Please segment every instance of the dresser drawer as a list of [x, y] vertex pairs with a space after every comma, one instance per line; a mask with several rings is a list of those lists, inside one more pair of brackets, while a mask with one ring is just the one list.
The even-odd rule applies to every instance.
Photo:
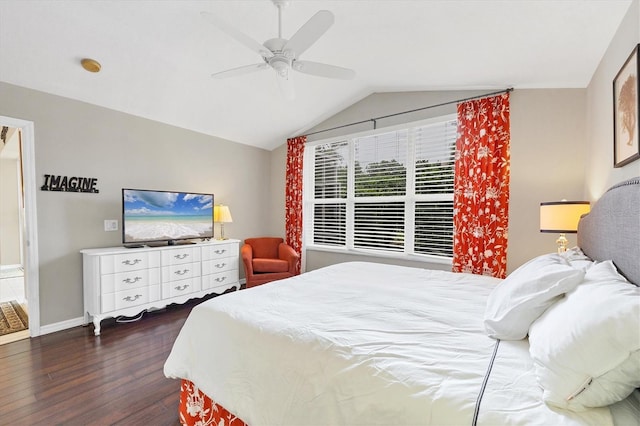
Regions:
[[209, 246], [202, 246], [202, 260], [219, 259], [229, 257], [238, 257], [238, 245], [235, 243], [226, 243], [222, 244], [218, 244]]
[[238, 270], [231, 270], [223, 272], [207, 275], [203, 275], [202, 280], [202, 290], [214, 289], [220, 287], [227, 288], [231, 285], [238, 285]]
[[138, 251], [129, 253], [100, 256], [100, 274], [108, 274], [136, 270], [151, 268], [160, 266], [160, 255], [158, 252]]
[[160, 268], [152, 268], [148, 269], [124, 272], [113, 274], [101, 275], [101, 293], [104, 294], [152, 285], [158, 285], [160, 282]]
[[207, 275], [225, 271], [233, 270], [237, 270], [239, 261], [237, 257], [228, 257], [226, 258], [202, 261], [202, 275]]
[[186, 279], [194, 277], [198, 277], [202, 274], [200, 270], [201, 266], [200, 263], [186, 263], [184, 264], [179, 264], [167, 266], [162, 266], [162, 283], [167, 282]]
[[163, 282], [162, 287], [162, 292], [163, 298], [169, 298], [176, 297], [182, 295], [196, 292], [200, 291], [201, 287], [201, 280], [199, 276], [192, 278], [169, 282]]
[[143, 287], [106, 294], [101, 295], [102, 303], [101, 302], [102, 312], [109, 312], [117, 310], [140, 305], [155, 301], [160, 300], [160, 285], [153, 285], [155, 286]]
[[182, 248], [168, 249], [162, 251], [162, 266], [173, 265], [197, 262], [201, 261], [200, 260], [200, 247], [180, 247]]

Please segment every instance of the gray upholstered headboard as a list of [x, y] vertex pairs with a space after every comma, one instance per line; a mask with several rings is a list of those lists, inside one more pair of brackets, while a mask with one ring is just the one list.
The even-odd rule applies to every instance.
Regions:
[[580, 220], [578, 228], [578, 245], [588, 257], [594, 260], [612, 260], [620, 273], [633, 283], [640, 286], [640, 176], [620, 183], [610, 188], [592, 207], [591, 212]]

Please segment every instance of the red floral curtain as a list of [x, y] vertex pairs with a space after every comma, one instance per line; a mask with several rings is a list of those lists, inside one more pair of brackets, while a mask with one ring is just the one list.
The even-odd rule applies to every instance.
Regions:
[[460, 103], [457, 108], [458, 132], [455, 157], [454, 200], [454, 224], [453, 271], [487, 275], [502, 278], [506, 277], [509, 190], [510, 172], [510, 121], [509, 92], [497, 96]]
[[[303, 224], [302, 209], [303, 160], [304, 148], [306, 141], [306, 136], [300, 136], [287, 140], [286, 186], [285, 209], [286, 243], [292, 247], [302, 258], [302, 228]], [[300, 273], [300, 259], [296, 270]]]

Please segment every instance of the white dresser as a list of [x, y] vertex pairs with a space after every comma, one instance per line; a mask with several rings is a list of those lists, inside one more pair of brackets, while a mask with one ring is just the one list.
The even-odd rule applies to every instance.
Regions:
[[132, 249], [118, 247], [81, 250], [83, 257], [84, 325], [89, 324], [92, 316], [95, 336], [100, 335], [100, 323], [103, 319], [121, 316], [131, 317], [149, 309], [159, 309], [173, 303], [181, 303], [213, 293], [220, 294], [231, 288], [239, 289], [239, 240], [217, 240], [189, 245], [149, 247]]

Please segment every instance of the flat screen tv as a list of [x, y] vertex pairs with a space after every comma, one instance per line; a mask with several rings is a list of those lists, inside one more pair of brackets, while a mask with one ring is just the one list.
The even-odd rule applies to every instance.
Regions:
[[213, 194], [178, 192], [134, 189], [122, 189], [122, 226], [123, 244], [128, 245], [139, 245], [143, 243], [167, 244], [172, 245], [182, 243], [188, 243], [192, 239], [208, 239], [213, 238], [213, 208], [214, 198]]

